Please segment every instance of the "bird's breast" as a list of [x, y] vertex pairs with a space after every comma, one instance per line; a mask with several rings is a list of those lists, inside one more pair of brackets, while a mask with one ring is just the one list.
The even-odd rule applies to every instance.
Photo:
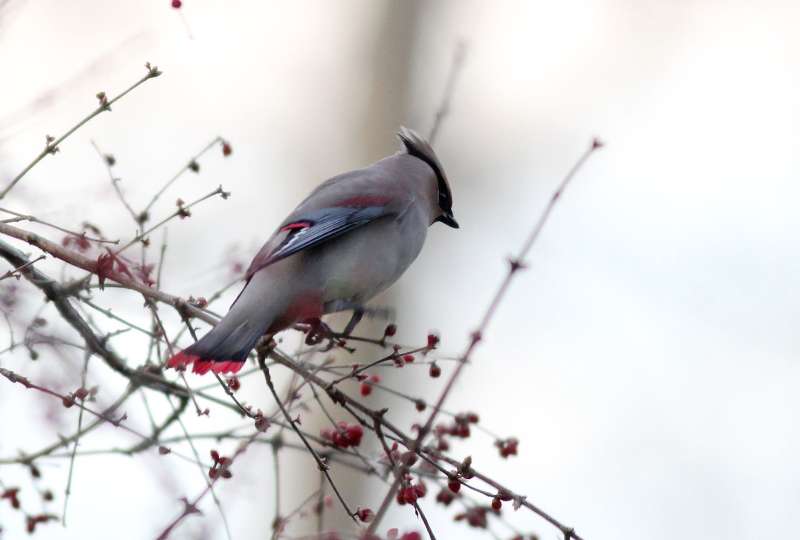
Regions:
[[424, 243], [427, 230], [426, 220], [415, 211], [404, 214], [402, 218], [390, 217], [382, 218], [330, 242], [319, 254], [321, 265], [327, 272], [323, 289], [326, 302], [342, 300], [358, 303], [365, 303], [374, 296], [394, 283], [405, 271], [418, 255]]

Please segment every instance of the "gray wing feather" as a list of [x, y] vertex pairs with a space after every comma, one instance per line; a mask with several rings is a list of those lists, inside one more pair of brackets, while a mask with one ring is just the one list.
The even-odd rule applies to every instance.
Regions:
[[349, 208], [325, 208], [294, 217], [293, 222], [310, 222], [310, 226], [291, 232], [282, 243], [275, 248], [268, 251], [262, 250], [254, 259], [247, 273], [248, 278], [262, 268], [298, 252], [321, 244], [347, 232], [365, 225], [382, 216], [387, 215], [386, 207], [375, 207]]

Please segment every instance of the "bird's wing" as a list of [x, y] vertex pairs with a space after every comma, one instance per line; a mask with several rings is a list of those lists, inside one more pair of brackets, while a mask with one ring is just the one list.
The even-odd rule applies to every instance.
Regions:
[[369, 223], [380, 217], [394, 214], [386, 205], [378, 206], [363, 206], [323, 208], [307, 212], [295, 213], [279, 229], [261, 249], [252, 262], [246, 274], [248, 280], [258, 271], [271, 264], [303, 250], [316, 246]]

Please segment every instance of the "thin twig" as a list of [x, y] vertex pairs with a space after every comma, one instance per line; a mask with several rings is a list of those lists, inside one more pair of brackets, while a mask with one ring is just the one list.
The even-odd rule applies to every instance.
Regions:
[[[66, 517], [68, 504], [71, 492], [71, 488], [74, 470], [75, 457], [81, 436], [77, 436], [74, 441], [69, 466], [67, 482], [65, 492], [62, 514], [62, 525], [66, 528]], [[91, 355], [87, 350], [85, 357], [83, 367], [81, 374], [81, 389], [85, 391], [88, 366]], [[82, 429], [82, 425], [84, 409], [79, 409], [77, 431], [79, 434]], [[77, 399], [84, 401], [84, 397], [76, 396]]]
[[[97, 273], [97, 261], [46, 239], [34, 233], [0, 222], [0, 233], [22, 240], [71, 265], [93, 273]], [[148, 286], [118, 271], [112, 269], [107, 274], [107, 278], [116, 282], [125, 288], [141, 293], [147, 297], [172, 306], [179, 311], [200, 319], [211, 324], [215, 324], [217, 319], [208, 312], [200, 309], [181, 298], [167, 294], [157, 289]], [[12, 258], [20, 261], [20, 265], [28, 260], [18, 250], [3, 242], [0, 245], [0, 255], [7, 259]], [[47, 282], [51, 282], [50, 278], [42, 278]], [[31, 269], [26, 267], [26, 272]]]
[[118, 244], [120, 240], [110, 240], [102, 238], [88, 236], [85, 231], [80, 233], [73, 231], [52, 223], [46, 221], [31, 215], [24, 214], [4, 208], [0, 208], [0, 211], [14, 216], [16, 217], [2, 220], [2, 223], [13, 223], [23, 221], [40, 224], [74, 236], [78, 238], [82, 238], [91, 242], [110, 244]]
[[21, 271], [46, 258], [46, 255], [41, 255], [35, 259], [29, 261], [13, 269], [8, 271], [4, 274], [0, 276], [0, 281], [12, 277], [18, 277], [21, 275]]
[[129, 213], [135, 223], [139, 224], [139, 219], [136, 213], [125, 198], [119, 185], [121, 179], [114, 176], [112, 168], [114, 162], [113, 157], [109, 154], [104, 154], [96, 143], [92, 139], [91, 143], [97, 152], [104, 164], [108, 173], [111, 184], [118, 198]]
[[434, 120], [428, 140], [429, 144], [433, 145], [443, 121], [450, 111], [451, 103], [457, 80], [463, 66], [466, 55], [467, 47], [465, 41], [459, 41], [456, 46], [447, 80], [440, 105], [434, 117]]
[[414, 509], [422, 520], [425, 527], [430, 540], [436, 540], [436, 537], [434, 533], [426, 516], [419, 505], [419, 503], [415, 500], [413, 504]]
[[476, 330], [471, 333], [470, 340], [455, 369], [443, 389], [439, 398], [423, 428], [419, 431], [418, 440], [422, 441], [430, 430], [440, 410], [464, 367], [469, 361], [472, 353], [482, 338], [516, 274], [525, 267], [525, 259], [539, 236], [561, 195], [566, 189], [573, 178], [592, 154], [602, 146], [602, 142], [595, 138], [562, 180], [551, 197], [545, 209], [535, 224], [518, 255], [509, 261], [509, 270], [489, 304]]
[[[63, 403], [69, 402], [72, 406], [76, 406], [112, 425], [147, 441], [148, 437], [135, 429], [130, 427], [123, 422], [128, 416], [124, 414], [119, 418], [115, 419], [108, 416], [103, 412], [99, 412], [92, 409], [83, 404], [76, 401], [69, 396], [60, 393], [38, 384], [33, 383], [30, 379], [15, 372], [4, 368], [0, 368], [0, 374], [11, 382], [21, 384], [28, 389], [32, 389], [58, 399]], [[0, 463], [30, 463], [30, 459], [24, 457], [11, 460], [8, 459], [0, 460]], [[194, 463], [193, 459], [176, 452], [171, 453], [179, 458]]]
[[323, 472], [349, 517], [355, 522], [356, 516], [350, 508], [339, 491], [330, 474], [328, 465], [324, 463], [320, 457], [310, 444], [305, 436], [297, 426], [295, 420], [291, 418], [288, 412], [285, 408], [276, 391], [268, 368], [265, 361], [267, 357], [260, 351], [258, 357], [259, 365], [265, 377], [265, 380], [275, 400], [287, 421], [304, 444], [316, 462], [319, 469]]
[[127, 89], [108, 102], [104, 94], [97, 94], [101, 104], [92, 112], [80, 121], [61, 136], [54, 140], [48, 139], [44, 149], [22, 170], [0, 194], [0, 200], [4, 198], [8, 193], [22, 178], [48, 154], [55, 154], [59, 149], [59, 144], [84, 125], [102, 112], [111, 110], [111, 105], [148, 80], [157, 77], [162, 73], [156, 66], [152, 66], [148, 63], [146, 66], [147, 70], [147, 74]]
[[400, 358], [404, 355], [409, 354], [416, 354], [430, 349], [427, 347], [419, 347], [414, 349], [403, 352], [397, 351], [364, 365], [352, 370], [352, 372], [344, 376], [339, 377], [330, 383], [330, 387], [332, 388], [343, 381], [357, 377], [360, 374], [380, 364]]
[[179, 179], [181, 175], [192, 168], [197, 165], [197, 160], [217, 144], [225, 144], [224, 138], [217, 136], [200, 151], [189, 160], [173, 177], [169, 179], [161, 189], [154, 195], [145, 208], [142, 213], [143, 217], [147, 215], [154, 204], [160, 197], [175, 181]]
[[191, 208], [196, 205], [216, 195], [221, 195], [223, 199], [227, 199], [230, 194], [224, 191], [222, 186], [218, 186], [215, 190], [184, 206], [179, 207], [178, 209], [145, 231], [138, 234], [126, 244], [115, 252], [115, 255], [118, 255], [136, 243], [142, 240], [155, 230], [176, 217], [181, 216], [187, 216], [186, 212]]
[[56, 450], [60, 448], [65, 447], [79, 438], [100, 426], [107, 423], [106, 418], [110, 418], [113, 413], [132, 395], [136, 388], [135, 386], [129, 386], [123, 394], [113, 403], [103, 410], [95, 421], [68, 437], [59, 437], [57, 441], [38, 451], [17, 458], [9, 459], [0, 459], [0, 464], [15, 463], [32, 463], [39, 458], [50, 455]]
[[280, 433], [272, 444], [273, 465], [275, 500], [275, 515], [272, 526], [273, 530], [272, 539], [277, 540], [283, 528], [283, 520], [280, 513], [281, 503], [281, 481], [279, 455], [279, 450], [282, 441]]
[[200, 474], [207, 486], [208, 491], [211, 493], [212, 499], [222, 519], [228, 540], [232, 540], [232, 536], [227, 518], [220, 501], [214, 489], [214, 481], [207, 476], [205, 467], [201, 459], [193, 439], [190, 435], [169, 396], [165, 396], [172, 410], [177, 422], [185, 436], [185, 440], [189, 445], [199, 470]]
[[[211, 489], [218, 479], [219, 475], [213, 479], [195, 499], [191, 501], [183, 499], [184, 505], [184, 509], [180, 515], [175, 519], [158, 535], [157, 540], [166, 540], [177, 526], [188, 516], [195, 513], [200, 513], [197, 505]], [[231, 466], [235, 461], [249, 446], [257, 437], [259, 432], [257, 430], [250, 438], [239, 446], [236, 451], [231, 457]]]

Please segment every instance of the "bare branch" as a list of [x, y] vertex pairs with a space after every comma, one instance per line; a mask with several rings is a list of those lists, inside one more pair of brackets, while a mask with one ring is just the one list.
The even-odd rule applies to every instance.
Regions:
[[2, 200], [15, 185], [35, 166], [46, 156], [50, 154], [54, 154], [60, 150], [59, 145], [72, 134], [99, 114], [106, 111], [111, 111], [111, 106], [123, 97], [146, 81], [153, 78], [160, 76], [162, 72], [156, 67], [149, 64], [146, 65], [147, 70], [147, 74], [127, 89], [109, 101], [103, 92], [99, 93], [97, 97], [100, 103], [97, 108], [62, 135], [57, 138], [48, 137], [45, 147], [11, 182], [7, 187], [0, 192], [0, 200]]
[[319, 470], [323, 472], [349, 517], [354, 521], [356, 520], [354, 512], [350, 508], [339, 491], [330, 474], [328, 465], [324, 463], [316, 451], [312, 448], [304, 434], [298, 428], [294, 419], [293, 420], [285, 408], [276, 391], [268, 368], [265, 361], [266, 357], [265, 351], [259, 351], [258, 356], [259, 365], [264, 374], [266, 382], [276, 402], [280, 408], [284, 416], [308, 450], [316, 462]]

